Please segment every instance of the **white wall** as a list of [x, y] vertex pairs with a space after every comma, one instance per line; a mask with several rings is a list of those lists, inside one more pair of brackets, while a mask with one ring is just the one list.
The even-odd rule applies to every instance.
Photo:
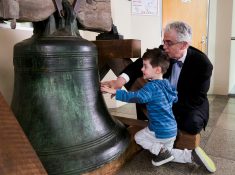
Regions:
[[231, 36], [234, 37], [235, 37], [235, 1], [233, 0], [233, 3], [232, 8], [233, 6], [232, 13], [232, 20], [233, 18], [232, 25], [232, 32]]
[[[229, 92], [230, 94], [232, 90], [234, 94], [235, 86], [235, 67], [234, 69], [235, 63], [235, 40], [231, 40], [231, 44], [230, 61], [230, 71], [229, 76], [230, 74], [229, 83]], [[232, 20], [233, 18], [232, 23], [232, 28], [231, 37], [235, 38], [235, 1], [233, 1]]]
[[[216, 17], [217, 5], [217, 1], [215, 0], [213, 0], [213, 2], [211, 1], [209, 5], [209, 10], [208, 19], [209, 17], [208, 24], [208, 43], [207, 48], [208, 46], [208, 52], [207, 54], [210, 60], [214, 66], [215, 69], [215, 56], [216, 38], [216, 21], [217, 23]], [[213, 94], [214, 84], [214, 70], [211, 79], [211, 85], [208, 93], [211, 94]]]
[[[215, 44], [216, 42], [215, 49], [214, 68], [213, 75], [214, 73], [213, 80], [214, 84], [213, 85], [213, 93], [218, 94], [227, 95], [229, 90], [229, 86], [230, 56], [231, 39], [232, 15], [232, 6], [233, 0], [217, 0], [216, 23], [216, 35]], [[213, 2], [212, 0], [210, 1]]]
[[0, 91], [5, 98], [8, 104], [10, 104], [12, 96], [13, 90], [14, 75], [13, 62], [13, 48], [15, 44], [23, 40], [32, 36], [32, 31], [28, 30], [14, 30], [6, 28], [1, 28], [0, 26]]
[[229, 94], [234, 94], [235, 86], [235, 67], [234, 69], [235, 63], [235, 40], [231, 40], [231, 45], [230, 60], [230, 69], [229, 76], [230, 74], [229, 81]]

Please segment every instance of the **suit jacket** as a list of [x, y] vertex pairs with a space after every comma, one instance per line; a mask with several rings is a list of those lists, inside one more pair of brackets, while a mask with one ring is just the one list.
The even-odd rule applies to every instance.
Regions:
[[[192, 117], [196, 116], [202, 118], [204, 122], [204, 128], [208, 122], [209, 114], [209, 105], [207, 97], [207, 93], [209, 89], [210, 85], [210, 79], [212, 74], [213, 66], [208, 58], [205, 54], [194, 47], [190, 46], [187, 51], [187, 53], [181, 72], [179, 76], [177, 87], [178, 95], [178, 102], [174, 104], [173, 109], [174, 114], [177, 119], [181, 118], [182, 119], [186, 117]], [[143, 65], [143, 60], [140, 58], [133, 63], [126, 67], [123, 72], [127, 74], [130, 78], [129, 84], [133, 83], [137, 78], [143, 76], [141, 69]], [[171, 74], [172, 68], [173, 63], [171, 62], [169, 67], [167, 71], [164, 75], [164, 78], [168, 78]], [[162, 46], [159, 47], [162, 48]]]

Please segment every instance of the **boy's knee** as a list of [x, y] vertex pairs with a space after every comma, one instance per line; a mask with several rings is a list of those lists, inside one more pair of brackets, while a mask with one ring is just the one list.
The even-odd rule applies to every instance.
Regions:
[[142, 130], [138, 131], [134, 136], [134, 140], [137, 142], [135, 143], [139, 143], [142, 139], [143, 141], [143, 137]]

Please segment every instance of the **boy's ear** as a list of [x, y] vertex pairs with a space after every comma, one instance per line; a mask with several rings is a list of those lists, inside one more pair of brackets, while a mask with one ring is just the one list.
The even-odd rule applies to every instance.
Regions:
[[162, 70], [160, 66], [157, 66], [153, 69], [155, 69], [156, 73], [159, 73], [157, 74], [162, 73]]

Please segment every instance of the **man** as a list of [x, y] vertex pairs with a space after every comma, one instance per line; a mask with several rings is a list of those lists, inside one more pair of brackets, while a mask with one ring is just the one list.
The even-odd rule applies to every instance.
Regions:
[[[168, 71], [164, 74], [164, 78], [168, 78], [171, 83], [178, 91], [178, 102], [173, 105], [173, 111], [177, 121], [178, 129], [185, 131], [191, 134], [195, 134], [200, 133], [201, 130], [206, 127], [209, 117], [209, 105], [207, 97], [207, 93], [209, 89], [210, 84], [210, 80], [212, 73], [213, 67], [209, 59], [204, 53], [193, 47], [190, 44], [192, 36], [191, 27], [183, 22], [176, 21], [171, 23], [166, 26], [164, 31], [163, 46], [161, 44], [160, 48], [164, 50], [168, 55], [171, 59], [170, 67], [169, 67]], [[132, 82], [138, 78], [143, 76], [141, 70], [143, 63], [142, 59], [140, 58], [134, 62], [126, 67], [120, 76], [115, 81], [103, 82], [117, 89], [120, 88], [125, 84], [130, 81]]]
[[[170, 65], [167, 71], [162, 77], [169, 79], [171, 85], [177, 89], [178, 93], [178, 102], [173, 105], [173, 112], [176, 118], [178, 129], [185, 131], [191, 134], [195, 134], [200, 133], [201, 130], [206, 127], [209, 117], [209, 105], [207, 97], [207, 93], [209, 89], [213, 67], [207, 56], [202, 52], [190, 45], [192, 34], [191, 27], [184, 22], [176, 21], [166, 25], [164, 32], [163, 45], [160, 46], [168, 55], [171, 59]], [[175, 157], [181, 157], [181, 159], [176, 159], [172, 161], [184, 163], [189, 162], [199, 162], [198, 164], [204, 165], [209, 172], [215, 172], [216, 168], [213, 162], [201, 148], [199, 147], [192, 151], [187, 149], [183, 150], [172, 149], [171, 154]], [[127, 66], [117, 80], [101, 83], [111, 86], [117, 90], [127, 83], [132, 83], [138, 78], [143, 76], [141, 69], [143, 65], [143, 60], [140, 58], [134, 62]]]

